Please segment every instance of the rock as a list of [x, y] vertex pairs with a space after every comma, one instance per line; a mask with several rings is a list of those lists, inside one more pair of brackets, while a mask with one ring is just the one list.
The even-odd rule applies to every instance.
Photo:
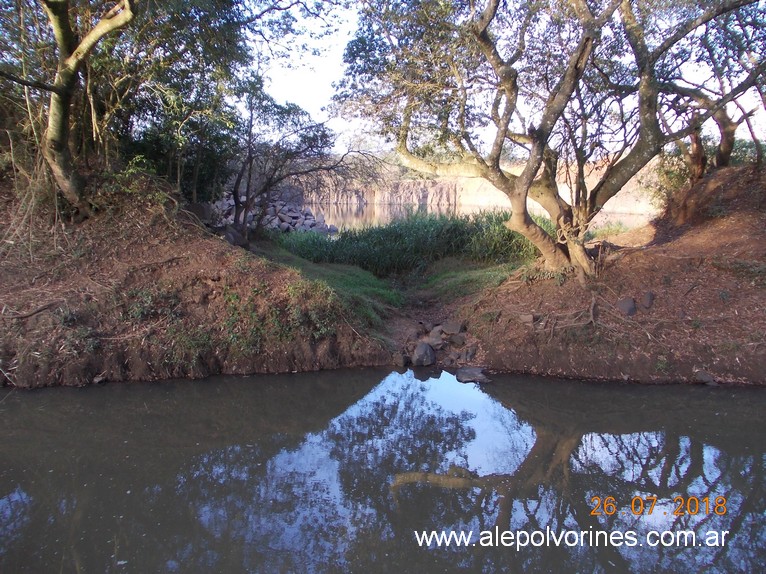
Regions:
[[634, 316], [637, 310], [635, 300], [631, 297], [623, 297], [616, 302], [616, 306], [623, 314], [627, 316]]
[[287, 214], [280, 212], [278, 215], [279, 220], [285, 223], [289, 224], [292, 222], [292, 218]]
[[533, 328], [536, 318], [533, 314], [520, 314], [519, 317], [520, 322]]
[[289, 223], [285, 222], [283, 222], [279, 224], [279, 229], [283, 232], [288, 232], [292, 229]]
[[405, 354], [401, 352], [397, 352], [399, 353], [394, 353], [392, 358], [394, 366], [401, 368], [405, 368], [410, 362], [410, 358]]
[[459, 382], [464, 383], [472, 382], [479, 383], [487, 383], [492, 381], [485, 375], [480, 367], [463, 367], [457, 370], [456, 377]]
[[465, 335], [460, 333], [450, 335], [448, 339], [447, 339], [450, 344], [458, 347], [462, 347], [465, 343]]
[[473, 361], [478, 350], [477, 344], [476, 346], [475, 344], [468, 347], [461, 353], [462, 359], [465, 362], [469, 362]]
[[451, 335], [459, 333], [465, 330], [464, 324], [463, 323], [451, 321], [452, 322], [446, 322], [441, 326], [444, 333]]
[[414, 366], [428, 366], [434, 364], [436, 358], [434, 350], [428, 343], [420, 342], [415, 348], [411, 358], [411, 361]]
[[444, 331], [442, 327], [443, 326], [438, 325], [431, 329], [430, 332], [429, 337], [434, 339], [439, 338], [441, 338], [441, 336]]
[[701, 369], [695, 371], [694, 375], [697, 382], [703, 383], [710, 386], [718, 386], [715, 377], [706, 371]]
[[646, 291], [642, 296], [639, 304], [642, 310], [649, 310], [652, 306], [654, 302], [655, 298], [655, 294], [651, 291]]
[[230, 225], [226, 227], [224, 235], [224, 239], [231, 244], [235, 246], [242, 247], [246, 247], [248, 244], [247, 238], [239, 231], [235, 228]]
[[434, 349], [437, 350], [443, 349], [446, 343], [440, 336], [433, 336], [431, 335], [427, 337], [422, 341], [426, 343]]
[[433, 324], [429, 322], [419, 321], [418, 324], [420, 325], [421, 331], [424, 334], [429, 332], [434, 328]]
[[329, 233], [332, 234], [338, 233], [338, 228], [334, 225], [329, 225], [328, 228], [327, 227]]

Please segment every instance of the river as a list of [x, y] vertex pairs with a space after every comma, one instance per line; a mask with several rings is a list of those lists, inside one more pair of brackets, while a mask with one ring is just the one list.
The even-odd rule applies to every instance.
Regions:
[[[759, 389], [583, 383], [496, 375], [488, 385], [460, 384], [451, 373], [347, 370], [319, 373], [138, 384], [0, 392], [0, 572], [421, 572], [757, 572], [766, 562], [766, 440], [766, 393]], [[452, 534], [451, 546], [440, 545], [436, 537]]]

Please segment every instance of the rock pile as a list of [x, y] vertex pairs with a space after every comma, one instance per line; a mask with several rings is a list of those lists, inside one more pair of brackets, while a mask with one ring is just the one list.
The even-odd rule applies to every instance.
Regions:
[[409, 365], [418, 366], [430, 366], [438, 362], [447, 367], [470, 363], [475, 357], [477, 350], [477, 345], [467, 344], [467, 335], [465, 325], [459, 322], [449, 321], [435, 326], [424, 322], [419, 322], [419, 328], [413, 330], [408, 337], [404, 350], [395, 357], [395, 361], [401, 368]]
[[[311, 210], [307, 208], [302, 208], [298, 205], [279, 200], [270, 202], [266, 207], [261, 223], [264, 228], [278, 230], [283, 232], [302, 231], [311, 231], [324, 234], [332, 234], [338, 232], [337, 226], [327, 225], [321, 213], [315, 217]], [[235, 209], [233, 197], [229, 196], [217, 201], [212, 204], [212, 212], [209, 223], [221, 227], [233, 224]], [[250, 229], [254, 229], [257, 223], [257, 215], [251, 212], [246, 215], [246, 223]], [[260, 211], [260, 206], [256, 206], [256, 211]]]
[[333, 225], [327, 225], [322, 214], [319, 214], [315, 217], [311, 210], [307, 208], [300, 209], [297, 206], [280, 201], [277, 201], [267, 207], [263, 221], [263, 225], [268, 229], [278, 229], [283, 232], [298, 231], [312, 231], [324, 234], [328, 234], [337, 233], [338, 229]]

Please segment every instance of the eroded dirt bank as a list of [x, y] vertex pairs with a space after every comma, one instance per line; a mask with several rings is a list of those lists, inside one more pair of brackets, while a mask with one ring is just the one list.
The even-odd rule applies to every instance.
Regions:
[[[396, 365], [421, 332], [424, 324], [458, 320], [468, 328], [455, 353], [437, 352], [438, 366], [453, 367], [467, 363], [495, 370], [597, 379], [625, 379], [643, 382], [766, 383], [766, 188], [762, 171], [721, 171], [704, 183], [699, 220], [683, 228], [652, 226], [603, 242], [599, 277], [585, 287], [570, 279], [559, 285], [558, 279], [518, 275], [497, 287], [446, 305], [438, 301], [392, 314], [386, 333], [366, 332], [327, 286], [307, 281], [298, 272], [234, 247], [196, 227], [185, 216], [137, 202], [67, 229], [32, 255], [21, 249], [7, 251], [0, 265], [0, 367], [4, 384], [27, 387], [206, 376], [210, 374], [303, 371], [343, 367]], [[11, 198], [5, 197], [4, 225], [12, 224]], [[459, 350], [474, 345], [475, 353]]]

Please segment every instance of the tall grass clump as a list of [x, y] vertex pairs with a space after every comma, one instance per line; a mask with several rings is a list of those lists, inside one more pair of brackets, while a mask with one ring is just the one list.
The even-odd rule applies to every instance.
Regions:
[[[469, 216], [454, 216], [414, 214], [383, 226], [342, 231], [335, 239], [312, 233], [292, 233], [278, 236], [276, 241], [287, 250], [301, 257], [317, 263], [339, 263], [358, 266], [380, 277], [408, 272], [422, 268], [435, 261], [448, 257], [460, 257], [474, 262], [489, 263], [525, 262], [537, 256], [537, 251], [531, 243], [520, 235], [507, 229], [503, 224], [509, 217], [509, 213], [497, 212], [486, 212]], [[552, 226], [548, 220], [537, 220], [547, 231], [552, 232]]]

